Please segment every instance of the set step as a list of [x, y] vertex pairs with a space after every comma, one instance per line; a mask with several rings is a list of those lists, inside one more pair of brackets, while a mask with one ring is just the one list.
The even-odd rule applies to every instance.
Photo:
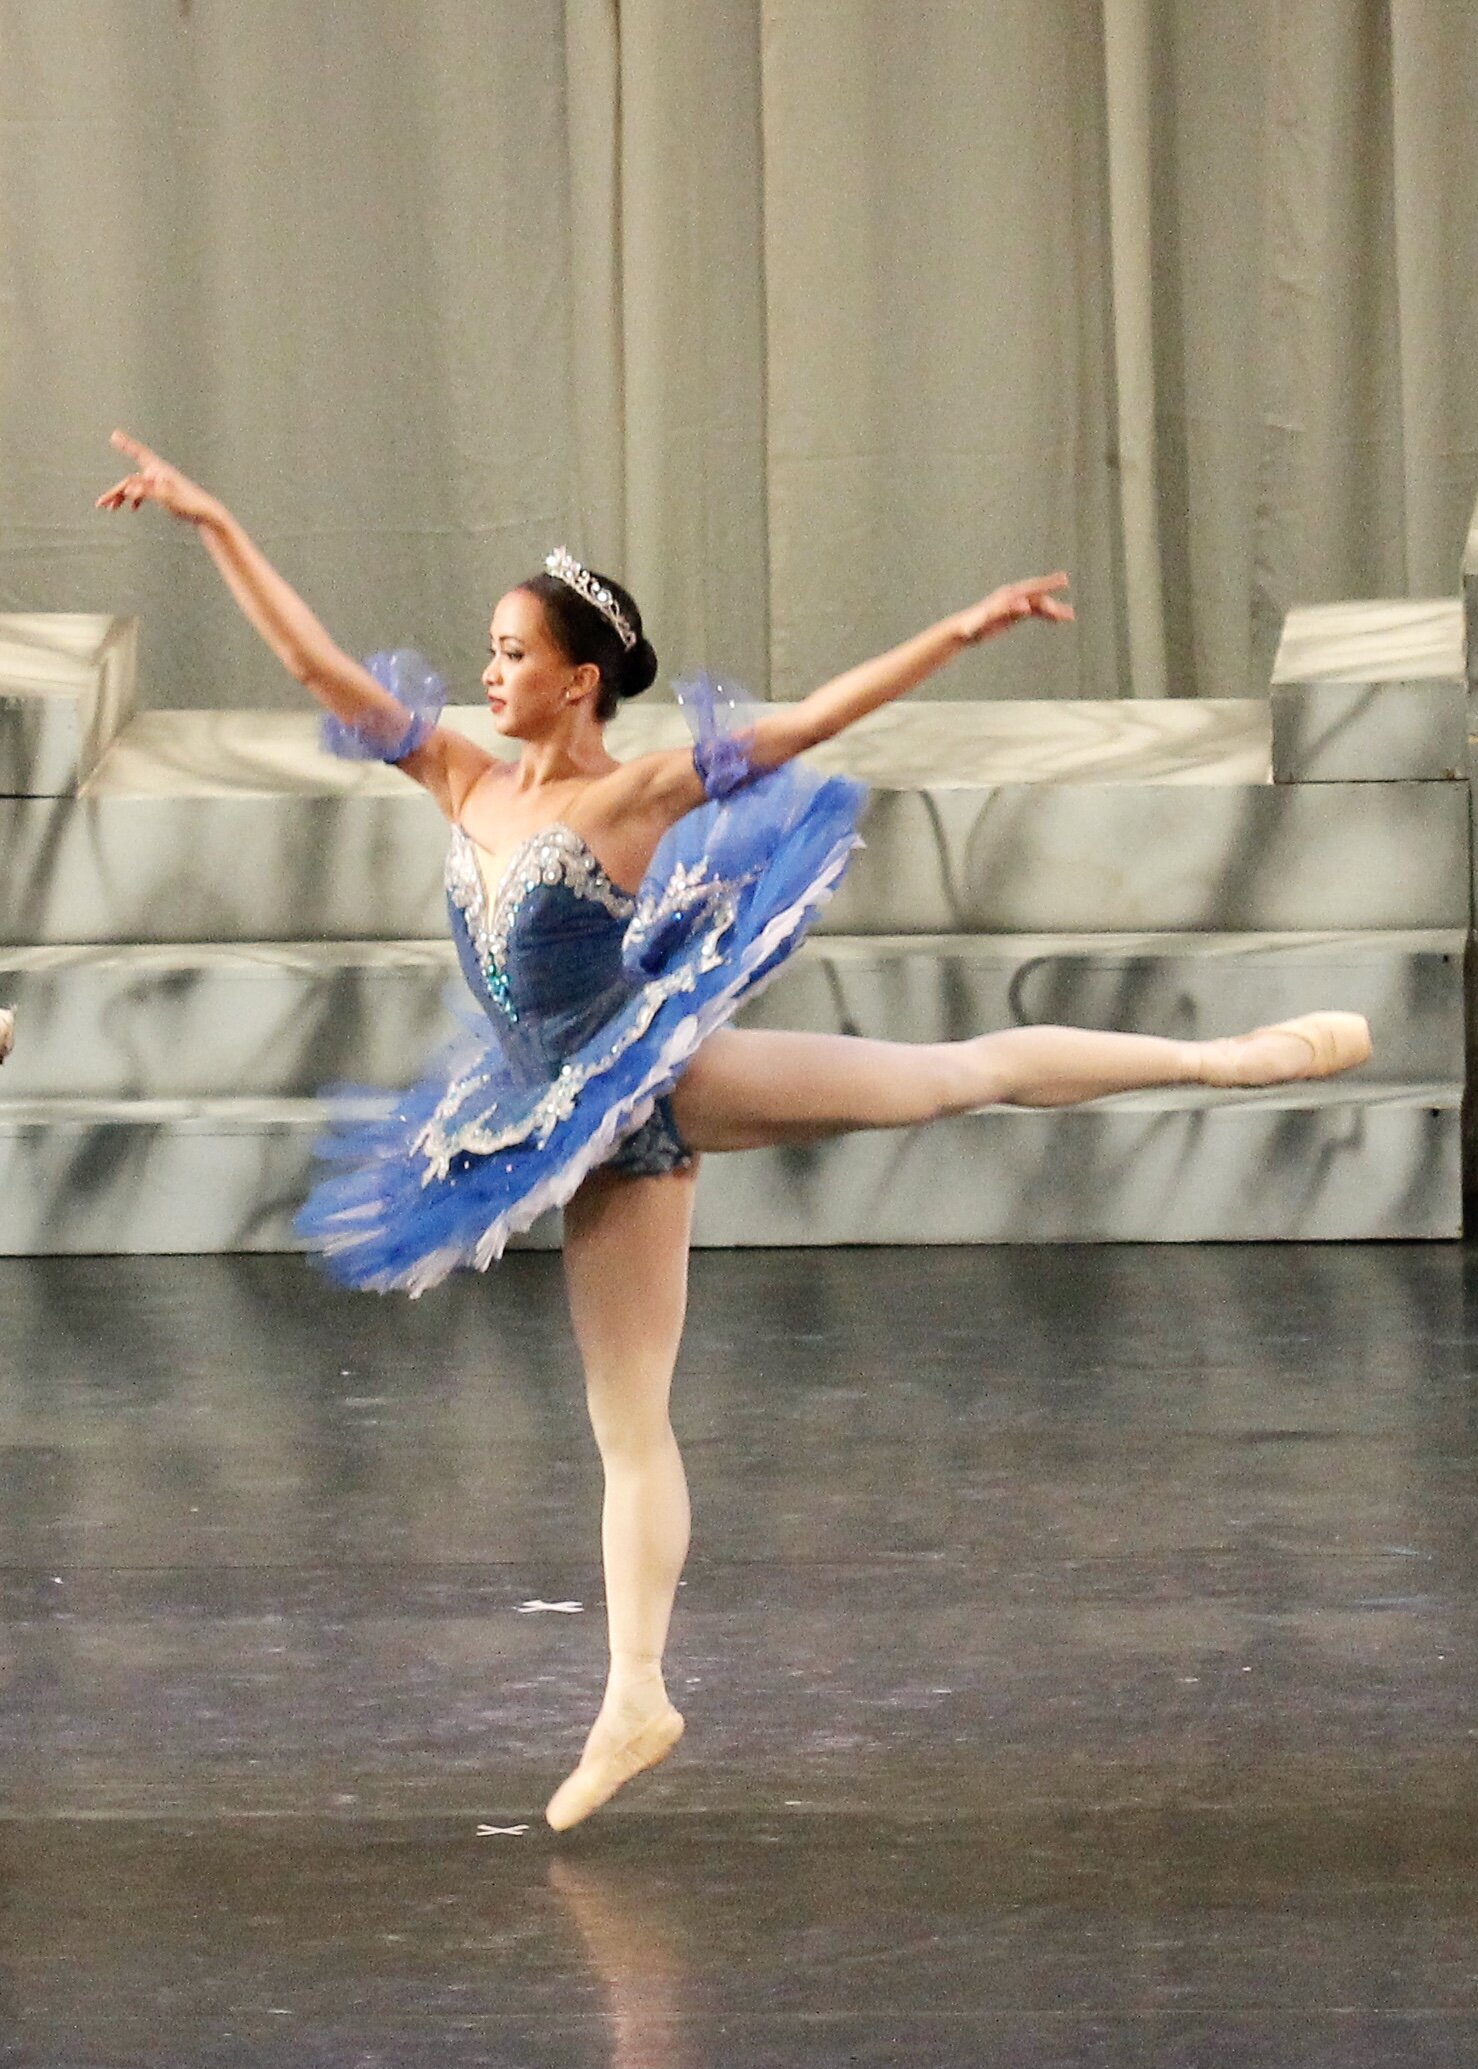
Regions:
[[[1469, 801], [1451, 605], [1292, 617], [1273, 699], [1062, 704], [903, 703], [876, 715], [813, 758], [871, 783], [861, 853], [807, 948], [745, 1015], [746, 1024], [929, 1041], [1047, 1021], [1197, 1038], [1338, 1005], [1371, 1019], [1377, 1055], [1353, 1078], [1252, 1096], [1166, 1091], [1049, 1113], [999, 1109], [931, 1128], [709, 1160], [700, 1191], [698, 1241], [718, 1244], [1448, 1237], [1459, 1229], [1464, 960], [1470, 901]], [[0, 1251], [201, 1251], [287, 1247], [323, 1117], [311, 1093], [334, 1080], [406, 1083], [453, 1026], [447, 991], [458, 991], [440, 887], [447, 832], [430, 801], [391, 769], [324, 758], [307, 713], [133, 713], [133, 628], [126, 620], [0, 619], [0, 838], [7, 864], [0, 946], [0, 1002], [20, 1007], [19, 1046], [0, 1074]], [[687, 744], [681, 714], [650, 699], [622, 713], [611, 743], [620, 756]], [[485, 711], [462, 708], [449, 721], [494, 746]]]
[[[1282, 786], [1082, 784], [936, 788], [874, 793], [862, 824], [866, 844], [820, 925], [841, 934], [1355, 930], [1466, 926], [1468, 917], [1468, 794], [1466, 784], [1412, 782]], [[402, 795], [0, 799], [0, 842], [7, 860], [0, 940], [22, 946], [117, 942], [275, 941], [438, 938], [445, 930], [442, 878], [447, 829], [432, 805], [407, 784]]]
[[1288, 612], [1273, 667], [1270, 689], [1273, 773], [1278, 782], [1366, 781], [1376, 783], [1405, 778], [1439, 781], [1466, 780], [1468, 772], [1468, 697], [1463, 606], [1458, 599], [1351, 601], [1298, 607]]
[[[743, 1024], [934, 1043], [1021, 1024], [1056, 1023], [1203, 1039], [1334, 1005], [1370, 1019], [1377, 1051], [1360, 1084], [1463, 1079], [1463, 933], [1455, 928], [1362, 933], [821, 936], [812, 940], [743, 1014]], [[0, 1099], [302, 1098], [343, 1079], [390, 1085], [410, 1082], [456, 1025], [447, 998], [467, 1001], [450, 944], [444, 941], [29, 948], [0, 951], [0, 1001], [18, 1008], [18, 1044], [0, 1079]]]
[[[1454, 1237], [1462, 1226], [1457, 1087], [1437, 1083], [1367, 1086], [1357, 1102], [1339, 1085], [1300, 1086], [1274, 1093], [1212, 1094], [1196, 1091], [1139, 1094], [1056, 1112], [998, 1108], [921, 1130], [843, 1137], [816, 1145], [707, 1158], [699, 1190], [696, 1240], [703, 1245], [1268, 1240]], [[290, 1216], [312, 1178], [312, 1145], [322, 1121], [315, 1101], [13, 1101], [0, 1109], [0, 1254], [206, 1252], [292, 1248]], [[533, 1233], [535, 1242], [557, 1239], [552, 1218]]]
[[[1465, 784], [1418, 781], [1272, 784], [1270, 711], [1264, 699], [1208, 703], [981, 706], [910, 701], [877, 715], [812, 758], [876, 783], [862, 823], [866, 844], [820, 926], [839, 934], [1355, 930], [1468, 925], [1468, 810]], [[7, 886], [0, 938], [18, 944], [435, 939], [445, 932], [441, 879], [447, 834], [436, 808], [397, 771], [322, 756], [311, 719], [279, 714], [144, 713], [122, 729], [77, 796], [0, 797]], [[656, 707], [623, 719], [618, 752], [675, 744], [686, 736], [680, 713]], [[485, 714], [458, 710], [455, 723], [485, 736]]]

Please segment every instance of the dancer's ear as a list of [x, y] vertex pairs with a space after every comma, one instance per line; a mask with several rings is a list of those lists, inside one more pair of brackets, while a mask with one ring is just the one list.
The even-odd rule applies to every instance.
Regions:
[[574, 668], [565, 698], [566, 703], [572, 704], [598, 697], [601, 686], [601, 675], [599, 667], [593, 663], [581, 663]]

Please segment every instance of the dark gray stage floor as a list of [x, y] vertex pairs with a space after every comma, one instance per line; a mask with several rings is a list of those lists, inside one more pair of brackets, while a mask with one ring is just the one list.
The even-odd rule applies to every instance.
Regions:
[[1023, 2069], [1398, 2069], [1478, 2060], [1477, 1258], [1454, 1246], [700, 1254], [678, 1400], [698, 1527], [675, 1634], [673, 1688], [690, 1730], [674, 1761], [580, 1831], [555, 1841], [538, 1810], [577, 1749], [600, 1679], [594, 1472], [552, 1258], [526, 1255], [414, 1305], [335, 1294], [293, 1260], [62, 1260], [0, 1264], [4, 1813], [0, 1826], [0, 2064], [95, 2069], [527, 2064], [529, 2068], [997, 2064]]

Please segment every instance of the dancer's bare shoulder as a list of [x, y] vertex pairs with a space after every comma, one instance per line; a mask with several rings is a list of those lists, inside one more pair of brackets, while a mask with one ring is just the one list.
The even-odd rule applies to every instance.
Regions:
[[705, 801], [702, 786], [694, 771], [690, 753], [674, 752], [637, 756], [581, 783], [560, 816], [586, 841], [616, 883], [628, 886], [640, 882], [663, 835], [682, 817]]
[[439, 724], [420, 747], [404, 757], [396, 766], [427, 790], [448, 820], [459, 822], [472, 793], [488, 782], [509, 781], [508, 765], [456, 729]]
[[649, 752], [622, 762], [591, 784], [592, 803], [611, 819], [647, 819], [658, 828], [659, 833], [705, 801], [704, 787], [695, 769], [692, 748]]

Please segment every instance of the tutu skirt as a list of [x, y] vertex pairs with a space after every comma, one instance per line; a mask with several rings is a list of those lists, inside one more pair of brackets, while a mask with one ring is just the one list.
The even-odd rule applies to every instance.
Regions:
[[345, 1087], [326, 1098], [329, 1126], [317, 1152], [332, 1167], [300, 1209], [295, 1231], [333, 1277], [356, 1287], [419, 1294], [459, 1267], [487, 1268], [512, 1236], [570, 1198], [584, 1178], [647, 1122], [705, 1041], [791, 954], [848, 866], [865, 791], [857, 782], [819, 777], [795, 762], [752, 778], [733, 728], [739, 707], [717, 708], [710, 685], [697, 698], [698, 762], [713, 796], [663, 837], [621, 932], [619, 982], [611, 987], [611, 1010], [547, 1072], [533, 1073], [519, 1064], [494, 1013], [466, 1014], [464, 1030], [419, 1083], [394, 1096]]

